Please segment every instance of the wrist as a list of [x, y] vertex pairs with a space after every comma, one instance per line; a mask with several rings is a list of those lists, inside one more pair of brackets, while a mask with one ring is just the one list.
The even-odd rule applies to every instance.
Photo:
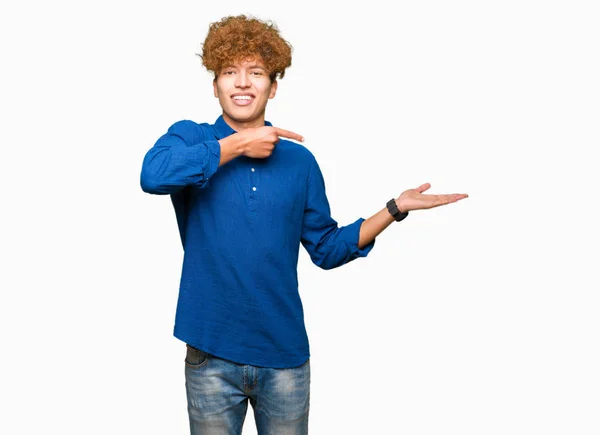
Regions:
[[247, 155], [247, 154], [250, 150], [250, 146], [251, 140], [244, 135], [239, 133], [236, 134], [232, 136], [237, 136], [237, 152], [241, 155]]
[[402, 211], [398, 206], [398, 200], [393, 198], [387, 202], [386, 206], [389, 213], [393, 216], [395, 221], [398, 222], [402, 220], [408, 216], [408, 212], [406, 211]]
[[222, 151], [224, 151], [228, 154], [233, 158], [238, 157], [245, 154], [248, 150], [248, 142], [244, 138], [239, 136], [239, 134], [233, 134], [219, 141], [221, 146]]
[[407, 211], [404, 204], [400, 199], [400, 197], [399, 197], [395, 199], [395, 201], [396, 205], [400, 213], [408, 213], [408, 209]]

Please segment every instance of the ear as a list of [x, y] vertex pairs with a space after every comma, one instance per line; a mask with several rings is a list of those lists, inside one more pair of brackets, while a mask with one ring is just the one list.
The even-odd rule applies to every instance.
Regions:
[[277, 80], [276, 80], [272, 82], [271, 87], [270, 93], [269, 95], [269, 99], [273, 99], [275, 97], [278, 86], [278, 84]]
[[216, 76], [213, 80], [213, 87], [214, 95], [217, 99], [218, 97], [218, 92], [217, 83], [217, 79]]

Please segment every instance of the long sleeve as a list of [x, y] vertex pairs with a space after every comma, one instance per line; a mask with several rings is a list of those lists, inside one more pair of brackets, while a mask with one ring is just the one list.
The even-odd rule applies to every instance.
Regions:
[[153, 147], [146, 153], [143, 162], [140, 180], [142, 190], [148, 193], [157, 194], [169, 194], [177, 192], [189, 185], [195, 185], [199, 187], [204, 187], [210, 178], [218, 169], [220, 158], [220, 146], [217, 140], [208, 138], [202, 126], [190, 121], [179, 121], [171, 126], [166, 134], [159, 138]]
[[347, 263], [357, 258], [367, 256], [374, 245], [375, 240], [362, 249], [358, 249], [360, 226], [365, 219], [361, 218], [346, 226], [338, 227], [338, 223], [331, 217], [330, 208], [326, 195], [326, 191], [323, 176], [316, 161], [314, 160], [308, 180], [306, 205], [303, 218], [303, 224], [301, 242], [314, 264], [324, 269], [331, 269]]

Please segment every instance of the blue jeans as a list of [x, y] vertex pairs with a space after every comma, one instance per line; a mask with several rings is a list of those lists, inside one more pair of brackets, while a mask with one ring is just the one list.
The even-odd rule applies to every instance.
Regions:
[[249, 401], [253, 409], [258, 435], [308, 435], [309, 398], [310, 394], [310, 361], [298, 367], [289, 369], [275, 369], [239, 364], [213, 356], [188, 345], [185, 363], [186, 388], [191, 435], [241, 435]]

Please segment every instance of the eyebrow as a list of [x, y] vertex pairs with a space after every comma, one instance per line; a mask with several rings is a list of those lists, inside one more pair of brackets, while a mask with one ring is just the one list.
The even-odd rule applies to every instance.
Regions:
[[[246, 68], [251, 69], [261, 69], [266, 71], [266, 69], [265, 67], [258, 64], [251, 64], [247, 66], [246, 67]], [[234, 69], [240, 67], [237, 65], [227, 65], [222, 67], [223, 70], [231, 68]]]

